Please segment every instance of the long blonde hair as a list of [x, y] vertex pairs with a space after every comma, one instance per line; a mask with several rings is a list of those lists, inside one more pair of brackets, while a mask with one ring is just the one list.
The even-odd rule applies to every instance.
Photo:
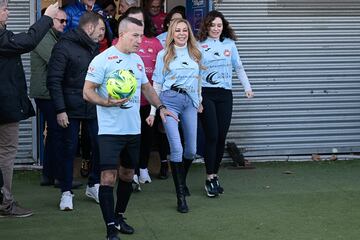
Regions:
[[189, 23], [186, 19], [173, 19], [169, 27], [167, 36], [166, 41], [164, 60], [164, 67], [163, 71], [169, 71], [169, 65], [172, 60], [174, 60], [175, 56], [175, 46], [174, 37], [175, 29], [179, 23], [184, 23], [187, 25], [188, 31], [188, 35], [187, 48], [190, 56], [199, 66], [201, 69], [201, 63], [200, 65], [201, 58], [202, 56], [200, 51], [197, 46], [197, 43]]

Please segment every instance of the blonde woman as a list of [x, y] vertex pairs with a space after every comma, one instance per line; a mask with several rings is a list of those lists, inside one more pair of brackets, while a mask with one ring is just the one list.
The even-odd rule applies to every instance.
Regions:
[[170, 23], [165, 49], [159, 52], [156, 62], [155, 70], [153, 75], [154, 87], [165, 107], [176, 115], [180, 119], [184, 140], [184, 149], [181, 143], [180, 135], [177, 121], [173, 118], [166, 118], [164, 125], [170, 147], [170, 164], [177, 195], [177, 210], [182, 213], [188, 212], [188, 208], [185, 197], [189, 192], [186, 186], [186, 176], [193, 159], [196, 153], [197, 114], [201, 110], [200, 67], [201, 53], [197, 46], [197, 44], [188, 21], [184, 19], [175, 19]]

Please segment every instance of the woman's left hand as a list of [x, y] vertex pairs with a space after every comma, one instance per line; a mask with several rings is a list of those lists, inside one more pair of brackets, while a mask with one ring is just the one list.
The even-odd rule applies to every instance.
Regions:
[[200, 104], [198, 108], [198, 113], [202, 113], [203, 111], [203, 106], [200, 102]]
[[253, 91], [245, 91], [245, 94], [247, 98], [251, 98], [255, 96], [254, 95]]

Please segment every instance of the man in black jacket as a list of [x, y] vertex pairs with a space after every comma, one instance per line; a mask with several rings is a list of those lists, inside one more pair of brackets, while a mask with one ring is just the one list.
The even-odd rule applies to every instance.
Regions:
[[7, 8], [7, 0], [0, 0], [0, 94], [0, 168], [3, 174], [4, 185], [2, 189], [4, 195], [2, 204], [0, 204], [0, 217], [27, 217], [33, 215], [32, 211], [21, 207], [14, 199], [11, 192], [13, 169], [18, 145], [19, 125], [19, 121], [26, 119], [34, 115], [34, 110], [30, 101], [27, 95], [27, 89], [25, 75], [21, 59], [21, 54], [32, 51], [53, 25], [53, 20], [58, 10], [58, 3], [49, 6], [44, 15], [40, 20], [30, 27], [27, 33], [22, 33], [16, 34], [6, 29], [6, 24], [9, 12]]
[[60, 164], [61, 168], [60, 185], [62, 194], [60, 202], [60, 210], [68, 211], [73, 209], [73, 195], [71, 191], [71, 185], [73, 178], [73, 163], [77, 149], [80, 121], [86, 121], [91, 141], [92, 151], [92, 166], [86, 191], [86, 195], [98, 202], [98, 191], [100, 179], [99, 160], [99, 154], [97, 138], [98, 129], [95, 105], [88, 102], [83, 99], [83, 88], [89, 63], [98, 53], [98, 41], [104, 37], [105, 25], [102, 18], [99, 14], [91, 12], [86, 12], [81, 16], [78, 28], [65, 33], [54, 47], [50, 58], [48, 71], [47, 84], [57, 115], [57, 122], [62, 127], [63, 137], [63, 160]]

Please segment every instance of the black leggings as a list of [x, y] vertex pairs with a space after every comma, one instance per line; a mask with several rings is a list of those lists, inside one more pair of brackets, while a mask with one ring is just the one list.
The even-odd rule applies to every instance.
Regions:
[[202, 91], [203, 100], [202, 103], [204, 109], [203, 113], [199, 114], [202, 125], [204, 131], [205, 139], [205, 144], [204, 159], [206, 167], [206, 174], [217, 174], [219, 169], [220, 165], [224, 152], [225, 143], [226, 137], [231, 121], [233, 100], [232, 91], [221, 88], [203, 88]]
[[146, 169], [148, 165], [151, 149], [152, 151], [152, 144], [157, 137], [159, 156], [160, 154], [160, 160], [166, 160], [169, 153], [169, 145], [167, 139], [166, 134], [159, 130], [161, 122], [161, 118], [159, 117], [159, 113], [157, 112], [155, 121], [153, 127], [151, 127], [147, 124], [145, 120], [149, 116], [151, 105], [144, 105], [146, 106], [141, 106], [140, 110], [141, 120], [141, 141], [139, 165], [136, 169], [136, 174], [140, 175], [139, 174], [139, 168]]
[[[149, 115], [151, 107], [151, 105], [140, 106], [141, 124], [141, 138], [139, 166], [140, 168], [144, 169], [148, 167], [148, 163], [153, 141], [154, 141], [154, 128], [149, 126], [146, 122], [146, 119]], [[136, 171], [138, 175], [139, 174], [138, 169], [137, 167]]]

